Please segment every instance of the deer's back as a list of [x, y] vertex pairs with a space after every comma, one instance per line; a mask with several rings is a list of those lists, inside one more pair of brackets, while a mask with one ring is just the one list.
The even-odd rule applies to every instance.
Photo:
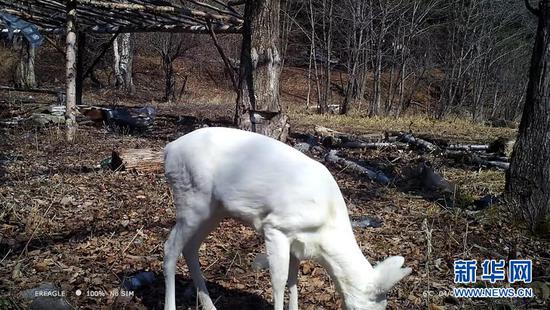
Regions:
[[212, 199], [213, 203], [217, 203], [231, 215], [251, 223], [258, 228], [267, 224], [279, 227], [287, 230], [302, 229], [306, 226], [319, 227], [335, 212], [336, 205], [343, 203], [339, 189], [332, 176], [323, 165], [285, 144], [259, 134], [226, 128], [203, 128], [188, 134], [169, 144], [166, 148], [165, 155], [166, 175], [174, 190], [178, 190], [204, 194]]

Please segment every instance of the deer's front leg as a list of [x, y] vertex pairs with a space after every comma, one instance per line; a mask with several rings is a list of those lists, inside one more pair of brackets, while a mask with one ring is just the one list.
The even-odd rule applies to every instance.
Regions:
[[289, 271], [290, 251], [290, 247], [288, 239], [285, 234], [278, 230], [270, 228], [263, 229], [266, 243], [266, 250], [269, 264], [273, 295], [274, 310], [283, 310], [284, 304], [284, 297], [285, 287], [288, 277]]

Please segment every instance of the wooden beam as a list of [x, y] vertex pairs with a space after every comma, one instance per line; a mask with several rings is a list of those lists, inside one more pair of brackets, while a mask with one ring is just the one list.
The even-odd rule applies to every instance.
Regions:
[[66, 110], [65, 114], [66, 124], [66, 140], [73, 143], [77, 128], [76, 115], [77, 110], [76, 107], [76, 72], [75, 68], [76, 56], [76, 0], [68, 0], [66, 6], [66, 14], [67, 18], [66, 25]]
[[[206, 25], [182, 25], [172, 24], [168, 25], [164, 24], [165, 25], [147, 26], [126, 26], [104, 25], [95, 25], [82, 30], [86, 32], [105, 33], [138, 33], [155, 32], [178, 33], [186, 33], [209, 34], [210, 31]], [[215, 33], [237, 34], [242, 32], [242, 26], [238, 26], [222, 24], [214, 24], [212, 27]]]
[[[96, 25], [84, 27], [84, 26], [79, 29], [79, 31], [89, 33], [111, 34], [122, 33], [144, 33], [153, 32], [176, 33], [210, 34], [210, 31], [206, 25], [181, 25], [171, 24], [169, 25], [143, 26], [129, 26], [107, 25]], [[238, 34], [242, 32], [242, 26], [223, 25], [217, 24], [219, 25], [212, 25], [214, 32], [218, 34]], [[41, 31], [45, 33], [56, 34], [61, 34], [66, 32], [66, 28], [41, 28]]]
[[[215, 6], [202, 2], [194, 0], [185, 0], [192, 3], [206, 8], [217, 12], [221, 14], [227, 14], [233, 16], [237, 18], [242, 19], [242, 16], [231, 7], [227, 5], [220, 1], [216, 2], [222, 5], [226, 8], [230, 10], [231, 11], [221, 9]], [[183, 4], [183, 0], [179, 0], [181, 1], [179, 2]]]
[[[198, 10], [193, 10], [182, 6], [168, 5], [164, 6], [136, 3], [119, 3], [106, 1], [86, 0], [75, 0], [79, 7], [79, 31], [84, 32], [109, 33], [140, 32], [163, 32], [210, 33], [205, 21], [211, 19], [215, 33], [240, 33], [243, 24], [242, 19], [230, 14], [215, 14]], [[64, 15], [65, 15], [65, 3], [46, 0], [24, 0], [12, 2], [7, 2], [0, 0], [0, 5], [6, 5], [0, 11], [9, 13], [17, 16], [36, 25], [42, 33], [62, 33], [66, 31]]]
[[196, 17], [214, 20], [219, 20], [229, 22], [233, 24], [242, 24], [243, 20], [239, 18], [229, 15], [215, 14], [183, 7], [171, 6], [165, 6], [145, 4], [127, 3], [121, 3], [104, 1], [90, 0], [76, 0], [79, 4], [112, 10], [117, 10], [140, 11], [158, 13], [179, 13], [188, 16]]

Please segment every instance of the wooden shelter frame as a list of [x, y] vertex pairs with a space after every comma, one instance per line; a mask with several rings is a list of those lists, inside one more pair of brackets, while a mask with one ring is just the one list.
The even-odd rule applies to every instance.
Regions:
[[82, 88], [82, 79], [87, 73], [83, 73], [82, 57], [78, 57], [78, 48], [83, 49], [84, 40], [77, 45], [77, 34], [94, 33], [110, 33], [116, 35], [120, 33], [151, 32], [173, 32], [204, 33], [214, 36], [214, 33], [241, 33], [243, 22], [243, 17], [234, 7], [245, 3], [241, 0], [233, 1], [211, 0], [209, 3], [195, 0], [182, 0], [169, 2], [161, 0], [111, 0], [107, 1], [95, 0], [0, 0], [0, 12], [11, 14], [36, 25], [41, 32], [66, 35], [66, 110], [67, 138], [70, 142], [74, 137], [76, 126], [75, 116], [77, 103], [81, 104]]

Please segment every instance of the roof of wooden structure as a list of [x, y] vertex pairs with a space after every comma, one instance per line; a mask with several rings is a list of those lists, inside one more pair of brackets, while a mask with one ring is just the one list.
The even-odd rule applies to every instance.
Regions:
[[219, 33], [236, 33], [240, 32], [243, 22], [242, 16], [232, 6], [243, 1], [231, 1], [213, 0], [206, 2], [191, 0], [166, 1], [160, 0], [117, 0], [104, 1], [96, 0], [0, 0], [0, 11], [17, 16], [24, 20], [34, 24], [43, 32], [63, 33], [66, 29], [67, 4], [71, 2], [76, 6], [76, 13], [78, 31], [85, 32], [108, 33], [143, 32], [190, 32], [197, 33], [213, 31]]

